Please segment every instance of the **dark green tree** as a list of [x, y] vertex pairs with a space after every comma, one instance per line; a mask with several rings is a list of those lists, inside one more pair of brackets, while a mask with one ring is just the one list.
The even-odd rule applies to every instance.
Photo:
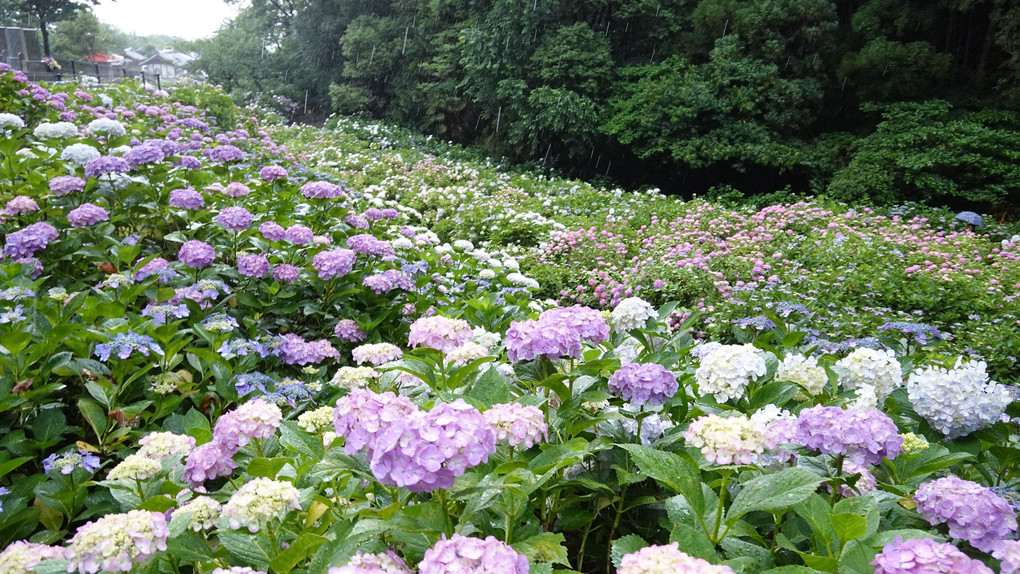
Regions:
[[49, 26], [54, 23], [59, 22], [73, 18], [79, 10], [88, 10], [90, 6], [98, 4], [99, 0], [17, 0], [19, 9], [33, 18], [39, 25], [43, 43], [43, 52], [46, 57], [52, 57], [49, 34]]

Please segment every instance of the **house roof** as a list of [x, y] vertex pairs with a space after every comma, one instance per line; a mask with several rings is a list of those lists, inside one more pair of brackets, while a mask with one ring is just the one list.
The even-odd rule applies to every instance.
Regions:
[[108, 54], [100, 52], [96, 52], [85, 56], [90, 62], [105, 63], [110, 63], [117, 62], [124, 59], [123, 57], [116, 54]]

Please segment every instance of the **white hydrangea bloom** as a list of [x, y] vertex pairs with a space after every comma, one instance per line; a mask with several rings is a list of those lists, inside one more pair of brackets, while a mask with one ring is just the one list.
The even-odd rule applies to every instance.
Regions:
[[298, 418], [298, 424], [305, 430], [311, 433], [320, 434], [333, 429], [333, 407], [325, 406], [314, 410], [304, 412]]
[[484, 269], [479, 272], [479, 277], [484, 280], [490, 280], [496, 277], [496, 273], [491, 269]]
[[171, 519], [192, 512], [188, 527], [195, 532], [211, 529], [221, 514], [222, 508], [219, 502], [207, 496], [200, 496], [191, 501], [172, 512]]
[[474, 360], [487, 356], [489, 351], [487, 347], [475, 342], [469, 341], [451, 350], [447, 353], [445, 358], [448, 364], [452, 364], [458, 366], [463, 366]]
[[252, 533], [260, 531], [260, 523], [282, 518], [291, 510], [300, 508], [299, 500], [300, 493], [292, 483], [261, 477], [248, 482], [235, 492], [223, 507], [223, 515], [228, 519], [230, 529], [235, 530], [245, 527]]
[[723, 347], [723, 344], [718, 342], [710, 342], [700, 343], [690, 350], [690, 354], [694, 357], [700, 360], [715, 351]]
[[460, 250], [465, 251], [474, 251], [474, 245], [470, 241], [461, 239], [462, 240], [455, 240], [453, 243], [453, 247]]
[[741, 396], [749, 383], [765, 375], [767, 371], [766, 361], [758, 355], [757, 350], [752, 344], [743, 345], [725, 345], [703, 358], [696, 372], [696, 378], [701, 395], [712, 394], [719, 403]]
[[43, 123], [38, 125], [33, 132], [34, 136], [41, 139], [46, 138], [68, 138], [78, 136], [78, 129], [73, 123], [67, 122], [57, 122], [55, 123]]
[[127, 133], [125, 127], [119, 121], [106, 118], [99, 118], [89, 123], [87, 127], [90, 132], [97, 133], [101, 133], [105, 134], [109, 137], [118, 137], [123, 136]]
[[101, 157], [101, 153], [95, 148], [87, 144], [81, 143], [75, 143], [65, 148], [61, 153], [60, 158], [63, 160], [78, 164], [83, 165], [94, 159]]
[[819, 394], [823, 391], [828, 381], [825, 369], [818, 365], [817, 358], [813, 356], [807, 356], [796, 354], [790, 354], [779, 363], [776, 376], [776, 380], [795, 383], [804, 389], [812, 396]]
[[370, 381], [379, 377], [381, 373], [370, 367], [352, 367], [346, 366], [339, 369], [330, 381], [331, 386], [341, 388], [352, 389], [365, 387]]
[[414, 244], [409, 238], [405, 237], [400, 237], [391, 241], [391, 245], [393, 246], [395, 250], [406, 250], [414, 248]]
[[882, 402], [894, 390], [902, 384], [902, 376], [900, 364], [891, 350], [877, 350], [862, 347], [854, 350], [851, 354], [835, 363], [846, 371], [840, 374], [839, 383], [845, 390], [857, 390], [863, 387], [872, 387], [878, 402]]
[[25, 123], [19, 116], [8, 113], [0, 113], [0, 129], [21, 129], [25, 127]]
[[971, 362], [964, 364], [959, 358], [952, 370], [937, 367], [918, 369], [910, 375], [907, 381], [908, 396], [916, 411], [935, 428], [950, 438], [961, 437], [1001, 420], [1006, 408], [1014, 399], [1014, 393], [1006, 386], [989, 381], [985, 362]]
[[619, 333], [625, 333], [635, 329], [644, 327], [648, 319], [657, 317], [658, 315], [650, 303], [638, 297], [631, 297], [622, 300], [612, 311], [611, 321], [613, 330]]
[[481, 327], [474, 327], [472, 335], [472, 340], [477, 343], [489, 349], [493, 348], [499, 344], [502, 338], [499, 333], [492, 333], [487, 331]]
[[161, 469], [161, 464], [157, 460], [136, 454], [133, 454], [128, 456], [120, 463], [110, 471], [107, 477], [110, 480], [145, 480], [158, 473]]

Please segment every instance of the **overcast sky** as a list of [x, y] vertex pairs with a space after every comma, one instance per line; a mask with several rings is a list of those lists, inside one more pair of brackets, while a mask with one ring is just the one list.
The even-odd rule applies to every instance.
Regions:
[[162, 34], [181, 37], [189, 40], [211, 36], [225, 20], [233, 19], [238, 9], [218, 0], [101, 0], [100, 4], [92, 8], [93, 12], [101, 22], [111, 25], [126, 32], [144, 35]]

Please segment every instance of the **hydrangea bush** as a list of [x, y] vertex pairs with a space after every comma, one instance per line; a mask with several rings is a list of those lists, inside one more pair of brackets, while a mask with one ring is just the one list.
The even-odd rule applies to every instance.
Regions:
[[[547, 191], [554, 180], [520, 173], [504, 176], [433, 141], [420, 146], [447, 154], [448, 163], [395, 151], [391, 133], [343, 119], [334, 130], [268, 129], [279, 120], [261, 110], [217, 115], [231, 126], [186, 101], [222, 102], [223, 94], [208, 86], [178, 86], [169, 94], [126, 84], [41, 86], [0, 68], [0, 232], [0, 572], [384, 573], [921, 572], [942, 568], [1016, 570], [1017, 414], [1002, 362], [960, 361], [948, 331], [898, 317], [853, 333], [830, 318], [847, 316], [807, 308], [812, 299], [755, 298], [796, 268], [794, 238], [778, 256], [752, 257], [747, 246], [824, 228], [850, 244], [832, 258], [876, 241], [905, 241], [897, 227], [873, 214], [869, 222], [800, 205], [747, 216], [716, 212], [702, 201], [687, 206], [689, 227], [650, 216], [636, 232], [639, 207], [667, 206], [661, 194], [610, 193], [620, 212], [599, 213], [590, 185]], [[1010, 242], [981, 260], [1001, 278], [980, 284], [1008, 315], [1015, 250]], [[588, 252], [602, 259], [594, 272], [579, 264], [549, 285], [541, 262]], [[954, 282], [974, 266], [928, 250], [919, 278], [946, 268]], [[708, 217], [727, 233], [736, 260], [719, 259], [717, 238], [701, 228]], [[693, 291], [710, 261], [713, 299]], [[977, 239], [947, 232], [938, 237], [971, 249]], [[492, 209], [494, 196], [520, 208], [512, 216]], [[607, 223], [572, 233], [567, 227], [598, 216]], [[649, 230], [663, 226], [676, 235], [671, 248]], [[660, 263], [693, 275], [648, 275]], [[584, 282], [566, 283], [579, 268]]]

